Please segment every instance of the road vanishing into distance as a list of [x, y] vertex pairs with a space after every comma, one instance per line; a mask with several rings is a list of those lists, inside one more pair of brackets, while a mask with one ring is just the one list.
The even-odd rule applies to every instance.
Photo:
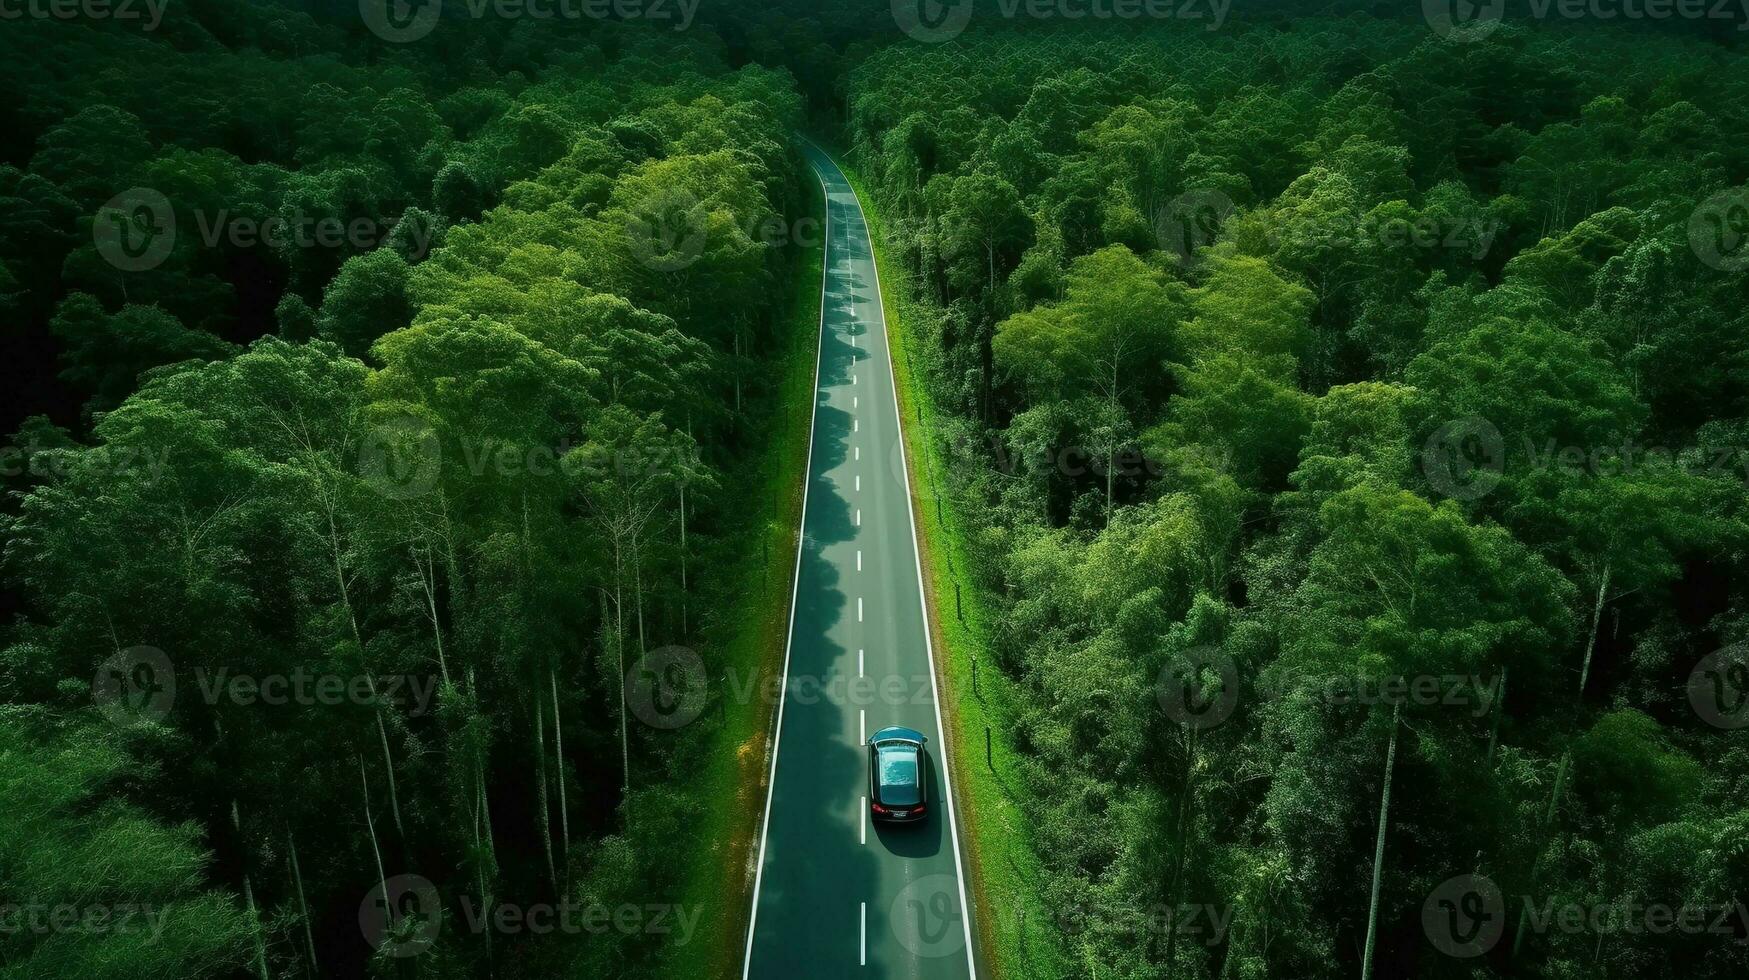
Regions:
[[[922, 586], [885, 319], [868, 229], [854, 191], [833, 160], [808, 144], [805, 151], [824, 188], [827, 210], [821, 326], [807, 482], [785, 671], [743, 972], [745, 978], [971, 978], [970, 924], [923, 604]], [[932, 765], [928, 818], [918, 825], [872, 825], [867, 816], [866, 735], [895, 724], [925, 733]]]

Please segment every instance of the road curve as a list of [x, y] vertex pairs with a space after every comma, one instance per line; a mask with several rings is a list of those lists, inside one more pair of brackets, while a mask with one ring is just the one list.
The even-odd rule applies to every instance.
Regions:
[[[821, 326], [803, 523], [778, 719], [743, 971], [745, 980], [846, 977], [970, 979], [973, 974], [970, 923], [922, 593], [922, 582], [878, 274], [862, 209], [850, 184], [831, 158], [810, 144], [803, 147], [826, 195], [827, 212]], [[890, 724], [913, 728], [927, 735], [933, 767], [931, 815], [922, 825], [883, 827], [866, 820], [867, 768], [862, 738]]]

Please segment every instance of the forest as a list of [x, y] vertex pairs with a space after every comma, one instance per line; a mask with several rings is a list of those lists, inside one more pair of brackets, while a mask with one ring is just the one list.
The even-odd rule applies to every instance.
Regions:
[[992, 977], [1169, 979], [1341, 977], [1723, 978], [1749, 976], [1749, 63], [1737, 20], [1537, 15], [1521, 5], [1462, 30], [1410, 3], [1233, 3], [1223, 18], [1096, 21], [972, 12], [969, 23], [922, 29], [886, 2], [696, 3], [566, 19], [470, 15], [468, 3], [168, 0], [150, 18], [7, 16], [0, 30], [0, 311], [7, 319], [0, 472], [0, 978], [637, 977], [728, 975], [746, 937], [745, 861], [772, 704], [721, 682], [780, 665], [784, 615], [820, 296], [819, 194], [797, 136], [838, 151], [865, 198], [925, 427], [926, 468], [952, 514], [930, 546], [958, 553], [985, 689], [943, 696], [982, 699], [1000, 750], [967, 802], [974, 817], [1010, 805], [1019, 820], [970, 820], [980, 962]]
[[[715, 721], [671, 731], [618, 710], [630, 662], [659, 648], [717, 649], [739, 628], [764, 529], [734, 497], [784, 430], [773, 374], [793, 345], [787, 317], [798, 251], [761, 228], [812, 207], [788, 134], [801, 126], [801, 102], [785, 72], [727, 65], [719, 46], [657, 31], [503, 29], [431, 39], [436, 50], [390, 51], [360, 24], [271, 3], [182, 6], [145, 37], [118, 24], [7, 23], [0, 33], [9, 106], [0, 184], [4, 280], [19, 417], [11, 420], [5, 536], [9, 619], [0, 669], [2, 975], [8, 977], [651, 976], [657, 947], [698, 927], [700, 909], [681, 906], [662, 928], [470, 929], [466, 910], [569, 902], [610, 915], [680, 899], [692, 864], [709, 865], [705, 796], [676, 778], [723, 752]], [[429, 887], [447, 911], [441, 932], [411, 914], [361, 928], [361, 907], [419, 908]], [[116, 909], [113, 928], [48, 928], [58, 909]]]
[[[1421, 23], [1348, 16], [1211, 34], [967, 33], [951, 46], [888, 46], [849, 71], [849, 139], [916, 297], [908, 312], [940, 420], [931, 434], [973, 556], [962, 570], [989, 597], [988, 653], [1015, 685], [1005, 713], [1019, 800], [1043, 915], [1011, 930], [1002, 947], [1040, 976], [1203, 977], [1417, 976], [1728, 977], [1749, 971], [1745, 651], [1746, 242], [1749, 78], [1740, 48], [1668, 33], [1505, 23], [1483, 43], [1452, 44]], [[1493, 903], [1492, 930], [1469, 903]]]

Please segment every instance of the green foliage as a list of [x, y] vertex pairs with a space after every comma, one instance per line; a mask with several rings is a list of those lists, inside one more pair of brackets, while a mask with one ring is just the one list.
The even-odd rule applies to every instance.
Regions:
[[[67, 389], [86, 401], [88, 424], [71, 434], [34, 419], [12, 441], [33, 465], [8, 476], [5, 561], [16, 612], [0, 662], [1, 906], [26, 898], [76, 907], [143, 901], [170, 913], [162, 935], [0, 932], [0, 976], [651, 976], [678, 935], [494, 934], [464, 926], [495, 903], [650, 904], [682, 900], [688, 860], [707, 866], [717, 842], [698, 839], [703, 789], [682, 778], [732, 754], [714, 714], [685, 731], [655, 730], [634, 718], [623, 693], [645, 650], [689, 645], [721, 676], [719, 639], [736, 620], [759, 534], [731, 493], [779, 445], [774, 365], [796, 348], [786, 302], [805, 237], [761, 232], [804, 211], [805, 167], [789, 143], [802, 109], [789, 76], [754, 66], [731, 72], [712, 42], [618, 23], [536, 32], [491, 20], [416, 59], [287, 5], [194, 3], [165, 35], [142, 39], [100, 26], [21, 22], [0, 38], [1, 70], [22, 102], [0, 176], [0, 302], [53, 344]], [[411, 962], [370, 947], [352, 924], [381, 880], [411, 874], [435, 886], [444, 923], [434, 949]], [[91, 224], [104, 201], [136, 185], [168, 200], [174, 244], [143, 269], [118, 261]], [[132, 726], [104, 711], [109, 660], [143, 645], [164, 651], [178, 691], [164, 717]], [[235, 697], [225, 683], [233, 677], [344, 680], [341, 702]], [[679, 219], [641, 239], [639, 221]], [[676, 255], [646, 247], [675, 231]], [[129, 79], [90, 66], [128, 64]]]
[[[971, 28], [952, 45], [897, 45], [873, 51], [850, 71], [848, 137], [913, 293], [914, 358], [942, 420], [934, 436], [966, 538], [957, 544], [994, 626], [987, 651], [1019, 693], [1000, 737], [1016, 749], [996, 778], [1033, 828], [1038, 900], [1060, 916], [1025, 936], [1076, 977], [1336, 977], [1360, 972], [1368, 941], [1374, 976], [1725, 977], [1746, 966], [1728, 937], [1540, 929], [1511, 914], [1489, 956], [1461, 961], [1438, 951], [1421, 911], [1444, 881], [1487, 875], [1515, 902], [1619, 911], [1631, 902], [1734, 908], [1743, 862], [1713, 850], [1719, 832], [1744, 824], [1738, 744], [1687, 703], [1689, 676], [1707, 653], [1745, 633], [1742, 435], [1746, 277], [1720, 266], [1737, 242], [1712, 197], [1749, 177], [1749, 159], [1721, 133], [1742, 124], [1749, 79], [1738, 56], [1673, 34], [1508, 23], [1479, 44], [1433, 38], [1414, 10], [1397, 22], [1375, 5], [1366, 16], [1262, 15], [1222, 31]], [[1135, 923], [1158, 910], [1217, 909], [1231, 916], [1219, 937]], [[1185, 703], [1224, 706], [1212, 727], [1185, 717]]]

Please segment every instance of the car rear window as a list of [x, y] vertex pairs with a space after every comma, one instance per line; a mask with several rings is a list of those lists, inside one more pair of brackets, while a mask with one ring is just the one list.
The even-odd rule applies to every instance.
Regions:
[[891, 805], [911, 805], [919, 802], [918, 785], [918, 756], [915, 749], [908, 747], [883, 748], [878, 752], [882, 802]]

